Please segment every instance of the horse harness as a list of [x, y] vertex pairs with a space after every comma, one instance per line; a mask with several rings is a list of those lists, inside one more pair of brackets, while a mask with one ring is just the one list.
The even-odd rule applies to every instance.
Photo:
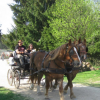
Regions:
[[[73, 69], [74, 71], [74, 69], [80, 69], [78, 68], [74, 68], [73, 66], [71, 67], [67, 67], [66, 64], [67, 63], [69, 63], [61, 60], [60, 61], [64, 63], [65, 68], [60, 67], [55, 61], [56, 60], [53, 60], [55, 65], [59, 68], [58, 69], [56, 68], [51, 68], [49, 67], [51, 62], [51, 60], [49, 61], [48, 66], [47, 65], [44, 69], [44, 61], [45, 59], [48, 55], [52, 57], [54, 55], [52, 54], [53, 55], [49, 54], [49, 52], [46, 52], [46, 53], [42, 61], [41, 68], [40, 70], [33, 73], [34, 74], [41, 72], [47, 72], [57, 74], [68, 74], [72, 72]], [[71, 56], [72, 54], [73, 56], [74, 50], [73, 52], [72, 47], [69, 52], [69, 55], [72, 60], [73, 61], [74, 61]], [[34, 53], [33, 58], [34, 59], [38, 51]], [[71, 71], [67, 71], [68, 69], [68, 68], [72, 69], [72, 70]], [[34, 66], [33, 69], [31, 67], [30, 70], [34, 70]], [[66, 48], [66, 52], [67, 54], [67, 50]], [[46, 51], [42, 51], [40, 52], [44, 52]], [[65, 55], [66, 55], [66, 54], [65, 53]]]

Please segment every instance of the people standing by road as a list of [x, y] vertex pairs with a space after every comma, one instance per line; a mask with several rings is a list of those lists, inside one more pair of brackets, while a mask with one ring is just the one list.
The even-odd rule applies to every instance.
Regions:
[[1, 55], [2, 62], [3, 60], [4, 62], [5, 55], [4, 51]]

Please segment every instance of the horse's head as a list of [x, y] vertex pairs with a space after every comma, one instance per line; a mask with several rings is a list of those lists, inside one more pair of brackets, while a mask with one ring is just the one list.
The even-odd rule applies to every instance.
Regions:
[[86, 57], [87, 51], [86, 44], [86, 40], [85, 38], [83, 42], [81, 42], [81, 38], [80, 40], [79, 38], [77, 46], [78, 50], [78, 53], [81, 59], [81, 61], [85, 60], [87, 56]]
[[64, 59], [70, 63], [70, 65], [73, 65], [75, 67], [80, 67], [81, 65], [81, 61], [79, 56], [78, 53], [76, 45], [73, 43], [71, 43], [71, 39], [70, 39], [68, 44], [66, 44], [64, 54]]
[[76, 45], [70, 41], [72, 40], [70, 38], [69, 43], [65, 44], [50, 52], [50, 53], [48, 54], [52, 56], [48, 59], [50, 60], [54, 60], [57, 59], [62, 62], [66, 63], [70, 63], [69, 64], [74, 66], [74, 67], [78, 66], [76, 67], [81, 66], [81, 61], [77, 51]]

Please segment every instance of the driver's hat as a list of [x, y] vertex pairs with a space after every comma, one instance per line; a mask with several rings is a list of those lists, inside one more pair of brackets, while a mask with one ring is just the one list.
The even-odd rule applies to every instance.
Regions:
[[18, 43], [23, 43], [23, 41], [21, 40], [19, 40]]

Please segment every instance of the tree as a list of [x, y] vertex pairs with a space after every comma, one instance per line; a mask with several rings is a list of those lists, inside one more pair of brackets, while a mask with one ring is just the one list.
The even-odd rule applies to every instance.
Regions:
[[[43, 35], [43, 36], [47, 36], [43, 34], [52, 34], [52, 38], [53, 37], [57, 40], [54, 40], [53, 43], [55, 45], [55, 49], [56, 48], [62, 44], [66, 43], [69, 39], [72, 39], [74, 42], [75, 38], [77, 40], [81, 37], [82, 39], [86, 38], [88, 42], [89, 40], [89, 39], [92, 35], [93, 34], [97, 31], [99, 30], [98, 25], [98, 11], [97, 11], [94, 9], [93, 8], [94, 5], [91, 3], [87, 1], [81, 0], [56, 0], [56, 3], [53, 5], [46, 11], [47, 13], [49, 27], [45, 27], [43, 32], [42, 31]], [[45, 42], [43, 43], [45, 43], [51, 40], [52, 39], [50, 39], [46, 37], [45, 37], [40, 40]], [[48, 44], [48, 48], [50, 48], [50, 45], [53, 46], [50, 44]], [[49, 31], [46, 31], [44, 30], [48, 30]], [[55, 42], [56, 41], [56, 44]]]
[[[39, 1], [35, 0], [14, 0], [16, 4], [10, 5], [11, 8], [13, 12], [14, 16], [13, 18], [16, 25], [16, 26], [11, 32], [10, 30], [10, 35], [7, 35], [3, 37], [7, 40], [6, 41], [2, 41], [11, 48], [14, 49], [12, 45], [12, 44], [14, 45], [18, 43], [16, 42], [20, 39], [22, 39], [24, 41], [24, 45], [28, 46], [29, 43], [33, 43], [34, 47], [38, 49], [39, 47], [38, 42], [41, 37], [41, 33], [43, 30], [43, 28], [47, 22], [45, 15], [43, 13], [46, 11], [47, 7], [51, 5], [54, 1], [55, 0], [43, 0], [45, 1], [37, 0]], [[13, 43], [11, 42], [14, 41]], [[9, 46], [8, 44], [9, 42]]]
[[[2, 33], [0, 28], [0, 49], [7, 49], [7, 47], [3, 44], [1, 40], [2, 36]], [[1, 28], [1, 23], [0, 26]]]

